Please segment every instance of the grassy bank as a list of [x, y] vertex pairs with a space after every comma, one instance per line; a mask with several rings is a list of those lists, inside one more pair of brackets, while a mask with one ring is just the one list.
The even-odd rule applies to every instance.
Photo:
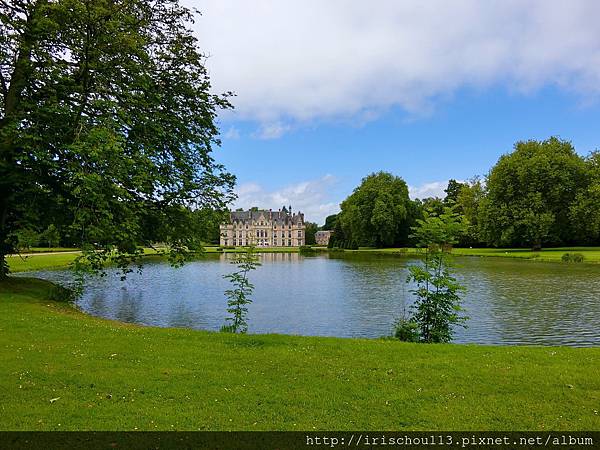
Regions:
[[[68, 268], [71, 263], [80, 255], [74, 252], [78, 249], [54, 249], [54, 252], [37, 252], [34, 254], [27, 254], [23, 256], [14, 255], [6, 257], [12, 273], [29, 271], [63, 269]], [[298, 253], [298, 247], [273, 247], [269, 248], [261, 248], [259, 252], [266, 253]], [[153, 249], [147, 248], [144, 254], [148, 256], [157, 257], [157, 252]], [[219, 253], [216, 247], [206, 247], [205, 252], [211, 254], [215, 254]], [[242, 248], [226, 249], [223, 252], [232, 253], [245, 250]]]
[[[506, 258], [514, 258], [553, 262], [561, 262], [562, 256], [566, 253], [580, 253], [585, 257], [583, 262], [592, 263], [600, 263], [600, 247], [565, 247], [561, 248], [550, 248], [539, 251], [532, 251], [528, 249], [500, 248], [453, 248], [452, 253], [457, 256], [501, 257]], [[356, 252], [389, 253], [416, 254], [419, 250], [413, 248], [388, 248], [384, 249], [364, 249], [354, 250]]]
[[597, 429], [600, 425], [600, 349], [497, 347], [404, 344], [395, 341], [259, 335], [242, 336], [178, 329], [139, 327], [98, 319], [79, 313], [66, 305], [46, 300], [51, 284], [39, 280], [15, 279], [0, 284], [0, 331], [1, 375], [0, 430], [61, 430], [92, 429], [148, 430], [197, 429], [221, 430], [320, 429], [435, 429], [439, 430], [516, 429], [554, 430]]
[[[564, 253], [581, 253], [584, 257], [584, 263], [600, 263], [600, 247], [582, 247], [568, 248], [558, 248], [544, 249], [538, 252], [525, 249], [480, 249], [457, 248], [453, 249], [453, 254], [457, 256], [470, 256], [514, 258], [537, 261], [560, 262]], [[67, 268], [78, 255], [77, 253], [58, 253], [49, 254], [40, 253], [23, 257], [17, 256], [7, 257], [11, 272], [18, 272], [51, 269], [60, 269]], [[365, 249], [356, 250], [345, 250], [345, 252], [358, 252], [392, 254], [417, 254], [419, 250], [410, 248]], [[298, 253], [298, 247], [271, 247], [258, 250], [263, 253]], [[211, 254], [218, 253], [217, 247], [206, 247], [205, 252]], [[224, 249], [228, 253], [243, 251], [243, 247], [235, 249]], [[156, 252], [148, 248], [145, 253], [149, 256], [156, 256]], [[319, 250], [327, 251], [326, 247]]]

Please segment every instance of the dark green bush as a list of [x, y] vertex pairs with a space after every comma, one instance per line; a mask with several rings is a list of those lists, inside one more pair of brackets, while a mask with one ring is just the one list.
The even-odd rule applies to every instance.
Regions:
[[569, 262], [580, 263], [584, 261], [584, 255], [580, 253], [564, 253], [561, 258], [563, 262]]
[[419, 342], [420, 339], [419, 328], [418, 324], [412, 320], [408, 320], [403, 318], [398, 320], [395, 324], [394, 337], [402, 341], [407, 342]]
[[58, 302], [73, 302], [77, 300], [81, 293], [80, 290], [81, 289], [71, 288], [59, 285], [54, 285], [49, 291], [47, 296], [48, 300]]

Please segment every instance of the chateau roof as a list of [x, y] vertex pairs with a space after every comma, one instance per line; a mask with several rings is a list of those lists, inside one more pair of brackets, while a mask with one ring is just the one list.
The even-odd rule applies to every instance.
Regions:
[[234, 211], [230, 213], [230, 218], [231, 222], [245, 222], [259, 219], [262, 215], [266, 220], [278, 223], [290, 223], [294, 224], [303, 221], [303, 215], [301, 212], [292, 214], [284, 207], [283, 210], [275, 211], [270, 210], [244, 211]]

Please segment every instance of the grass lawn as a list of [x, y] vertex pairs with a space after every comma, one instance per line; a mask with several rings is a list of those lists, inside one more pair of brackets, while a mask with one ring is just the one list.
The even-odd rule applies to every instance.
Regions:
[[0, 392], [0, 430], [272, 430], [346, 430], [365, 429], [412, 430], [595, 430], [600, 428], [600, 349], [423, 345], [384, 340], [347, 339], [262, 335], [235, 335], [179, 329], [165, 329], [135, 326], [89, 317], [64, 304], [46, 300], [51, 284], [40, 280], [14, 279], [0, 283]]
[[39, 253], [41, 254], [22, 256], [8, 256], [7, 259], [11, 273], [17, 272], [53, 269], [63, 269], [68, 267], [75, 259], [78, 255], [78, 253], [59, 253], [49, 254]]
[[[508, 248], [504, 249], [492, 248], [453, 248], [452, 253], [458, 256], [471, 256], [502, 257], [529, 259], [539, 261], [548, 261], [561, 262], [561, 258], [564, 253], [581, 253], [584, 257], [584, 262], [591, 263], [600, 263], [600, 247], [564, 247], [562, 248], [550, 248], [535, 252], [528, 249], [512, 249]], [[385, 249], [361, 249], [356, 251], [360, 252], [393, 253], [416, 253], [418, 249], [410, 248], [401, 249], [397, 248], [389, 248]], [[348, 252], [353, 250], [344, 250]]]
[[[76, 253], [64, 253], [58, 252], [51, 254], [44, 254], [48, 252], [42, 252], [34, 255], [30, 254], [26, 256], [8, 256], [7, 259], [10, 269], [13, 273], [26, 271], [62, 269], [67, 268], [75, 259], [80, 254]], [[273, 247], [269, 248], [261, 248], [259, 251], [263, 253], [298, 253], [298, 247]], [[156, 251], [153, 249], [145, 249], [145, 254], [149, 256], [156, 256]], [[230, 253], [244, 251], [242, 247], [234, 249], [225, 249], [224, 251]], [[217, 247], [206, 247], [206, 253], [217, 253]]]
[[[584, 255], [584, 263], [600, 263], [600, 247], [577, 247], [573, 248], [560, 248], [544, 249], [538, 253], [527, 249], [475, 249], [457, 248], [453, 249], [453, 254], [458, 256], [503, 257], [526, 259], [537, 261], [561, 262], [562, 255], [567, 252], [574, 253], [580, 253]], [[7, 257], [11, 272], [18, 272], [51, 269], [61, 269], [69, 267], [70, 263], [79, 255], [75, 253], [53, 254], [40, 253], [23, 257], [17, 256], [11, 256]], [[348, 252], [391, 253], [414, 254], [419, 251], [414, 248], [394, 248], [378, 249], [364, 248], [359, 250], [344, 250]], [[298, 253], [298, 247], [268, 247], [257, 250], [263, 253]], [[206, 247], [206, 253], [217, 253], [217, 246]], [[149, 256], [156, 256], [156, 250], [146, 248], [145, 253]], [[228, 254], [245, 250], [240, 247], [235, 249], [224, 249]], [[327, 251], [328, 249], [321, 247], [314, 247], [319, 250]]]

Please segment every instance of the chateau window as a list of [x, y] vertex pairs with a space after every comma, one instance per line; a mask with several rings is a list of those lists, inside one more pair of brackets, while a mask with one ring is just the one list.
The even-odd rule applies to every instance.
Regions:
[[300, 230], [298, 230], [298, 238], [301, 238], [302, 236], [302, 231]]
[[292, 234], [290, 230], [288, 233], [288, 238], [291, 238], [292, 236]]
[[292, 246], [292, 241], [290, 240], [288, 240], [288, 246]]
[[237, 242], [235, 238], [233, 241], [233, 245], [236, 246], [237, 244]]

